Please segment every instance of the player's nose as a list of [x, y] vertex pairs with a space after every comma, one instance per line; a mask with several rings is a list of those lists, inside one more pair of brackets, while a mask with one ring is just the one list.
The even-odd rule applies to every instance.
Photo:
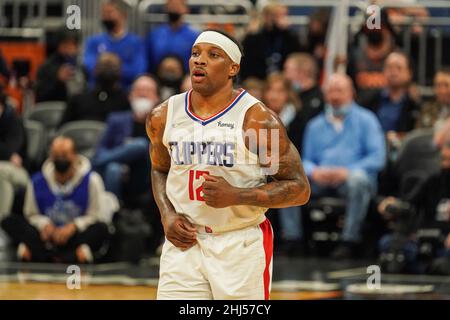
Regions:
[[195, 65], [206, 65], [206, 58], [204, 53], [202, 53], [200, 54], [194, 58], [194, 61], [193, 61]]

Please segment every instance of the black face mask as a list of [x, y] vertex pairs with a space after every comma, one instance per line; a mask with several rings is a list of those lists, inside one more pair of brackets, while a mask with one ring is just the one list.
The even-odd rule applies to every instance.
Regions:
[[96, 77], [96, 83], [100, 88], [107, 89], [112, 88], [118, 80], [119, 80], [120, 76], [115, 70], [111, 69], [107, 69], [97, 72]]
[[383, 35], [381, 31], [377, 30], [371, 30], [366, 33], [366, 34], [369, 44], [372, 45], [376, 46], [380, 45], [383, 41]]
[[310, 33], [309, 35], [308, 33], [308, 43], [312, 49], [314, 47], [317, 45], [326, 43], [325, 42], [325, 35], [323, 34]]
[[168, 17], [168, 20], [170, 24], [174, 24], [178, 22], [181, 18], [181, 14], [177, 12], [169, 12], [167, 13]]
[[77, 60], [77, 56], [75, 55], [71, 56], [73, 55], [62, 55], [62, 57], [64, 61], [64, 63], [66, 63], [71, 65], [76, 66]]
[[161, 75], [160, 80], [161, 84], [164, 86], [170, 87], [178, 89], [180, 86], [182, 81], [183, 80], [176, 75], [177, 74], [169, 73], [169, 72]]
[[102, 20], [102, 24], [105, 29], [106, 29], [108, 33], [111, 33], [114, 29], [116, 26], [116, 22], [114, 20], [106, 19], [104, 20]]
[[62, 158], [58, 158], [53, 161], [55, 168], [56, 171], [61, 174], [65, 174], [70, 168], [71, 167], [71, 163], [69, 160]]

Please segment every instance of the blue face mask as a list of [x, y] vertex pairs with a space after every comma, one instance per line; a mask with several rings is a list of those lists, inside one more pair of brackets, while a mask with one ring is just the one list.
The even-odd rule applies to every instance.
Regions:
[[297, 93], [301, 92], [302, 90], [302, 86], [300, 82], [294, 81], [292, 83], [292, 89]]
[[342, 107], [336, 108], [332, 107], [331, 105], [327, 103], [325, 106], [325, 111], [326, 113], [334, 116], [335, 117], [344, 117], [349, 113], [351, 106], [351, 104], [340, 106]]

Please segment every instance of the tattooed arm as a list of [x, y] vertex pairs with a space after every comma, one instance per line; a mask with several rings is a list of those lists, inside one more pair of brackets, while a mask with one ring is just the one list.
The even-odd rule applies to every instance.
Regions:
[[[309, 200], [310, 194], [310, 186], [302, 166], [300, 156], [297, 150], [289, 139], [285, 129], [278, 117], [271, 111], [262, 104], [258, 103], [249, 109], [245, 117], [244, 126], [243, 130], [255, 130], [258, 138], [257, 145], [252, 145], [246, 138], [246, 145], [252, 153], [258, 154], [261, 163], [266, 163], [262, 166], [267, 168], [270, 172], [274, 168], [278, 170], [271, 173], [272, 181], [259, 187], [251, 188], [241, 188], [233, 187], [221, 177], [211, 176], [205, 176], [205, 182], [203, 186], [206, 204], [215, 207], [225, 207], [233, 205], [249, 205], [272, 208], [280, 208], [301, 205], [305, 204]], [[259, 140], [259, 131], [264, 129], [268, 131], [267, 137], [266, 141]], [[278, 139], [272, 142], [270, 130], [278, 130]], [[270, 160], [267, 164], [264, 158], [264, 152], [258, 152], [265, 149], [267, 156]], [[227, 190], [226, 194], [222, 190]]]
[[150, 155], [152, 167], [151, 172], [152, 187], [155, 200], [160, 211], [161, 219], [166, 237], [171, 242], [178, 248], [185, 250], [196, 244], [196, 229], [183, 215], [176, 213], [175, 209], [167, 196], [166, 189], [166, 183], [171, 164], [170, 156], [162, 141], [166, 122], [168, 104], [165, 102], [153, 109], [149, 115], [146, 122], [146, 130], [151, 142], [150, 149]]

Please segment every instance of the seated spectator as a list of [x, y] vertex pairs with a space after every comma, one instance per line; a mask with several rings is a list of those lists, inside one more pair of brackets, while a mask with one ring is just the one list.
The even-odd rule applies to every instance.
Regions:
[[75, 31], [64, 29], [58, 32], [57, 37], [56, 52], [47, 58], [43, 65], [39, 69], [37, 75], [35, 91], [36, 98], [36, 102], [47, 101], [56, 101], [54, 100], [66, 101], [68, 97], [82, 92], [85, 88], [85, 74], [83, 69], [77, 64], [77, 58], [79, 47], [79, 34]]
[[[129, 97], [133, 111], [111, 113], [107, 120], [107, 127], [97, 149], [93, 162], [94, 167], [104, 178], [106, 190], [113, 192], [118, 198], [123, 199], [123, 191], [126, 189], [128, 193], [139, 195], [145, 192], [149, 192], [149, 180], [148, 176], [149, 168], [149, 142], [146, 135], [145, 120], [152, 108], [158, 104], [160, 100], [157, 83], [152, 77], [146, 76], [141, 76], [133, 83]], [[129, 179], [128, 183], [124, 183], [124, 166], [128, 167], [129, 175]]]
[[[441, 150], [441, 170], [430, 176], [409, 199], [399, 199], [391, 197], [386, 198], [379, 204], [378, 209], [385, 219], [396, 222], [393, 233], [385, 235], [379, 242], [381, 257], [383, 261], [383, 270], [390, 272], [427, 272], [450, 275], [450, 130], [447, 130]], [[434, 248], [436, 252], [435, 261], [427, 265], [419, 262], [419, 248], [418, 229], [429, 229], [438, 230], [438, 237], [441, 241], [438, 248]], [[405, 258], [399, 262], [396, 255], [400, 255]], [[390, 252], [393, 259], [386, 259]]]
[[404, 53], [398, 52], [394, 52], [389, 54], [384, 64], [383, 73], [386, 80], [386, 86], [380, 90], [369, 100], [364, 101], [362, 100], [357, 101], [363, 106], [368, 108], [374, 112], [378, 117], [383, 130], [387, 136], [389, 142], [393, 142], [399, 140], [403, 134], [414, 129], [418, 116], [419, 108], [413, 97], [409, 94], [409, 90], [412, 78], [412, 71], [409, 59]]
[[300, 107], [300, 102], [295, 93], [291, 88], [290, 82], [280, 73], [273, 73], [267, 78], [263, 92], [263, 101], [266, 105], [269, 108], [277, 114], [284, 125], [287, 129], [289, 134], [291, 126], [296, 126], [293, 122]]
[[62, 117], [61, 125], [70, 121], [87, 120], [105, 121], [107, 116], [112, 112], [121, 111], [126, 111], [130, 110], [129, 102], [126, 94], [122, 89], [119, 82], [120, 76], [120, 60], [116, 55], [109, 53], [105, 53], [100, 56], [95, 69], [95, 85], [93, 89], [90, 89], [85, 93], [74, 96], [68, 101], [68, 105]]
[[264, 81], [254, 77], [248, 77], [242, 84], [242, 88], [243, 88], [253, 96], [262, 102], [263, 98], [263, 94], [265, 85]]
[[26, 133], [21, 119], [16, 115], [15, 111], [6, 101], [7, 95], [3, 92], [3, 88], [0, 84], [0, 220], [7, 215], [11, 213], [15, 194], [22, 189], [23, 192], [29, 180], [27, 172], [24, 168], [26, 160]]
[[291, 86], [298, 96], [301, 102], [301, 108], [297, 114], [294, 122], [296, 125], [291, 127], [291, 137], [293, 142], [301, 153], [304, 131], [308, 121], [323, 111], [324, 105], [324, 100], [321, 88], [318, 83], [319, 69], [316, 61], [313, 56], [303, 53], [293, 53], [288, 56], [284, 65], [283, 75], [291, 82]]
[[[394, 7], [386, 9], [388, 17], [397, 28], [399, 32], [402, 26], [409, 26], [414, 35], [418, 35], [424, 31], [422, 24], [428, 20], [429, 14], [428, 10], [424, 7], [419, 5], [422, 1], [418, 0], [391, 0], [390, 3], [394, 5]], [[410, 4], [414, 6], [409, 7], [403, 6], [395, 7], [396, 4], [404, 4], [406, 3]], [[443, 10], [445, 8], [439, 8], [439, 10]], [[380, 1], [376, 0], [375, 4]]]
[[128, 6], [124, 0], [105, 0], [101, 8], [101, 19], [106, 32], [98, 35], [95, 35], [87, 39], [85, 47], [84, 58], [84, 64], [88, 71], [90, 84], [93, 85], [95, 77], [95, 67], [99, 56], [105, 52], [110, 52], [115, 54], [120, 58], [121, 64], [120, 80], [123, 87], [127, 89], [137, 76], [146, 72], [147, 68], [147, 62], [144, 44], [140, 37], [127, 31], [127, 14]]
[[364, 23], [359, 33], [354, 37], [355, 41], [350, 48], [348, 59], [347, 71], [354, 81], [358, 94], [359, 99], [367, 100], [379, 90], [386, 86], [386, 80], [383, 73], [383, 68], [384, 62], [388, 55], [396, 49], [396, 35], [392, 26], [388, 18], [385, 10], [381, 10], [380, 19], [381, 29], [369, 29], [364, 20]]
[[288, 8], [284, 4], [278, 3], [272, 3], [265, 5], [262, 11], [263, 26], [258, 32], [247, 34], [243, 41], [243, 49], [244, 55], [240, 73], [241, 78], [244, 80], [249, 77], [256, 77], [260, 79], [265, 79], [268, 74], [282, 70], [285, 59], [292, 52], [300, 51], [300, 43], [297, 35], [290, 30], [287, 20], [288, 12]]
[[421, 109], [421, 113], [417, 125], [418, 128], [435, 128], [436, 132], [442, 127], [447, 119], [450, 119], [450, 67], [445, 67], [436, 73], [434, 80], [434, 90], [435, 100], [424, 104]]
[[[373, 95], [361, 97], [358, 101], [359, 104], [368, 108], [376, 114], [380, 122], [387, 139], [388, 155], [388, 159], [394, 161], [402, 140], [406, 133], [414, 129], [416, 123], [420, 112], [418, 104], [411, 93], [412, 68], [408, 56], [401, 52], [395, 51], [386, 58], [383, 69], [383, 74], [386, 80], [386, 86], [378, 91], [374, 91]], [[389, 179], [382, 179], [386, 182], [392, 180], [386, 176]]]
[[311, 120], [306, 128], [303, 147], [303, 160], [305, 171], [309, 178], [313, 197], [330, 196], [336, 196], [345, 197], [347, 205], [345, 214], [343, 231], [341, 237], [342, 242], [335, 250], [332, 255], [335, 259], [352, 257], [355, 246], [360, 240], [361, 227], [367, 212], [370, 201], [376, 192], [377, 173], [383, 168], [385, 160], [385, 149], [383, 132], [375, 114], [356, 104], [353, 100], [353, 88], [351, 79], [347, 75], [335, 74], [330, 76], [324, 90], [326, 102], [325, 111]]
[[183, 67], [183, 63], [179, 57], [173, 55], [169, 55], [162, 60], [157, 69], [157, 78], [160, 84], [161, 100], [166, 100], [171, 96], [180, 93], [181, 84], [183, 80], [184, 74]]
[[189, 60], [191, 53], [191, 48], [199, 34], [197, 30], [193, 29], [190, 25], [184, 22], [183, 16], [189, 12], [189, 10], [186, 4], [186, 0], [167, 0], [165, 7], [167, 14], [168, 21], [148, 33], [146, 41], [147, 58], [149, 62], [149, 66], [148, 70], [153, 73], [156, 73], [157, 67], [166, 56], [171, 55], [175, 55], [181, 58], [183, 62], [184, 73], [189, 71]]
[[328, 24], [330, 20], [330, 8], [320, 8], [311, 14], [308, 25], [308, 32], [306, 40], [307, 40], [306, 44], [302, 45], [305, 51], [312, 55], [317, 62], [318, 66], [318, 75], [317, 79], [322, 79], [319, 71], [323, 69], [324, 60], [326, 55], [326, 37], [328, 30]]
[[74, 143], [70, 138], [62, 137], [56, 137], [51, 146], [50, 157], [44, 164], [41, 172], [34, 175], [27, 189], [24, 206], [25, 219], [19, 215], [12, 215], [3, 221], [2, 225], [13, 241], [19, 244], [17, 254], [22, 261], [79, 263], [93, 262], [98, 251], [109, 237], [108, 228], [102, 216], [102, 205], [104, 190], [103, 183], [99, 175], [91, 171], [89, 160], [77, 154]]
[[[295, 93], [291, 88], [290, 82], [279, 73], [274, 73], [268, 76], [263, 92], [263, 101], [265, 105], [277, 114], [286, 128], [289, 136], [292, 141], [291, 128], [297, 125], [294, 121], [300, 104]], [[281, 230], [281, 238], [283, 242], [282, 246], [288, 255], [301, 253], [302, 249], [300, 241], [302, 240], [300, 216], [300, 207], [291, 207], [278, 209], [279, 213], [279, 218]]]

